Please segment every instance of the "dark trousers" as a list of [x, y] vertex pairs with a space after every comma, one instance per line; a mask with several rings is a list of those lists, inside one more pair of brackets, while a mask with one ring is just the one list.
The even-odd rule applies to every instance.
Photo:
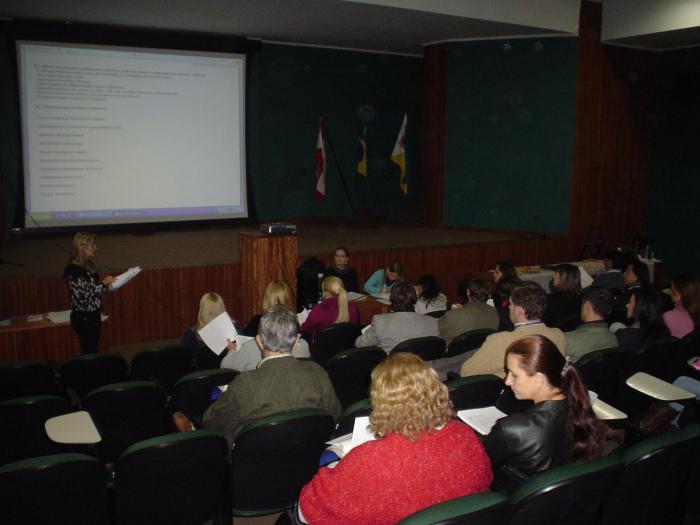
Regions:
[[71, 311], [70, 319], [72, 327], [78, 335], [81, 352], [83, 354], [97, 353], [98, 349], [101, 327], [101, 315], [99, 311], [95, 312], [87, 312]]

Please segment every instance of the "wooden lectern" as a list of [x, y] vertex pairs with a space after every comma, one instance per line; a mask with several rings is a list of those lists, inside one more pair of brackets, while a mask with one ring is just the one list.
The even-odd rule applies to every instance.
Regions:
[[269, 235], [258, 232], [242, 232], [239, 237], [240, 249], [240, 285], [239, 289], [242, 320], [246, 320], [257, 314], [262, 313], [262, 303], [265, 289], [269, 282], [275, 280], [284, 280], [289, 284], [292, 290], [291, 304], [296, 305], [296, 270], [298, 254], [298, 239], [296, 235]]

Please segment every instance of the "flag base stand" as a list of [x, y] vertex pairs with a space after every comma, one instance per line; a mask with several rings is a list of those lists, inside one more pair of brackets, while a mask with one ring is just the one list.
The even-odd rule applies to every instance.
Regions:
[[356, 212], [348, 219], [347, 225], [353, 227], [378, 228], [379, 226], [378, 218], [373, 209], [366, 207], [362, 207], [354, 211]]

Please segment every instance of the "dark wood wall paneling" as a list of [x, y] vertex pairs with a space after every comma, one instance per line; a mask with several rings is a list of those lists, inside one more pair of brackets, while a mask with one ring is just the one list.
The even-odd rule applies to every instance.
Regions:
[[[218, 265], [147, 270], [121, 289], [104, 296], [104, 313], [111, 317], [104, 327], [104, 340], [110, 345], [140, 343], [178, 337], [190, 326], [195, 324], [199, 301], [202, 294], [211, 290], [221, 294], [232, 317], [244, 323], [249, 319], [242, 319], [239, 292], [240, 264]], [[572, 259], [576, 255], [567, 239], [550, 239], [398, 249], [354, 253], [352, 262], [361, 279], [365, 279], [375, 270], [386, 266], [395, 259], [401, 261], [406, 269], [406, 278], [412, 282], [421, 274], [430, 273], [438, 277], [450, 301], [457, 301], [457, 286], [461, 279], [479, 274], [493, 267], [498, 260], [511, 260], [518, 264], [542, 264]], [[68, 309], [68, 297], [65, 283], [60, 276], [43, 278], [7, 279], [0, 282], [0, 299], [3, 311], [17, 315]], [[66, 327], [62, 330], [33, 330], [21, 337], [6, 335], [0, 335], [0, 345], [5, 349], [0, 354], [0, 361], [20, 358], [35, 359], [37, 347], [43, 346], [42, 352], [60, 363], [78, 352], [77, 337]], [[330, 264], [330, 255], [316, 256], [326, 264]], [[13, 346], [25, 346], [16, 352]]]
[[653, 52], [601, 45], [602, 4], [583, 0], [581, 6], [579, 40], [575, 140], [570, 213], [570, 233], [579, 243], [587, 237], [597, 235], [604, 237], [608, 247], [628, 243], [633, 236], [643, 234], [645, 227], [649, 171], [649, 151], [655, 71], [655, 58]]
[[423, 118], [421, 158], [420, 198], [421, 220], [427, 226], [440, 227], [444, 226], [444, 184], [446, 133], [446, 118], [448, 53], [446, 44], [439, 44], [424, 48], [423, 66], [424, 70], [423, 91]]

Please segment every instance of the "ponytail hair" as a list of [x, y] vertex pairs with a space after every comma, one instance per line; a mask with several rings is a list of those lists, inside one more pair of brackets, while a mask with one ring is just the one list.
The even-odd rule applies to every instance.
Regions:
[[334, 323], [335, 324], [349, 321], [349, 314], [347, 293], [340, 278], [333, 276], [329, 276], [324, 279], [322, 283], [322, 290], [325, 291], [338, 298], [338, 316]]
[[520, 366], [531, 376], [539, 373], [543, 374], [550, 385], [561, 392], [568, 402], [567, 438], [571, 459], [574, 461], [595, 458], [601, 454], [607, 433], [606, 427], [597, 419], [592, 409], [587, 389], [575, 367], [561, 353], [551, 340], [541, 335], [531, 335], [518, 340], [511, 344], [506, 351], [506, 357], [511, 354], [518, 357]]

